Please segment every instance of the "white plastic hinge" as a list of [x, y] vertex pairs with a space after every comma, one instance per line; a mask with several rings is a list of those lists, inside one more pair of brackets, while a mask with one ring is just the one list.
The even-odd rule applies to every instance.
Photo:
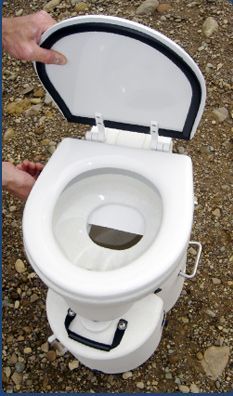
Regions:
[[158, 140], [159, 136], [158, 131], [159, 127], [158, 129], [158, 123], [155, 121], [151, 121], [150, 131], [151, 139], [151, 149], [155, 149], [156, 151], [158, 144]]
[[104, 124], [104, 122], [102, 114], [98, 113], [95, 113], [95, 116], [96, 126], [94, 126], [91, 130], [87, 132], [85, 136], [87, 140], [89, 140], [101, 142], [105, 142], [106, 138], [106, 132]]

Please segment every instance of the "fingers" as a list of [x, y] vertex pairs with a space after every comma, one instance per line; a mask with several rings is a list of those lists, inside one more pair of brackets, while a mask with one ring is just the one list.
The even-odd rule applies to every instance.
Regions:
[[67, 61], [66, 57], [62, 54], [53, 50], [44, 49], [40, 47], [35, 43], [33, 43], [33, 60], [36, 61], [47, 64], [52, 64], [63, 65], [67, 63]]
[[17, 168], [18, 169], [25, 172], [29, 174], [35, 179], [37, 178], [43, 169], [44, 167], [44, 165], [40, 163], [35, 163], [31, 161], [27, 160], [25, 160], [20, 164], [19, 164], [16, 166]]

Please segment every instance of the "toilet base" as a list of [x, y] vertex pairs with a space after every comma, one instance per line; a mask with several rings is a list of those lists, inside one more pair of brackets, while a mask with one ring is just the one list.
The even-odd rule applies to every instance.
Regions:
[[[153, 353], [157, 347], [160, 341], [163, 328], [164, 318], [163, 300], [154, 294], [148, 296], [133, 304], [129, 311], [122, 315], [122, 317], [111, 322], [99, 322], [97, 331], [92, 333], [92, 338], [101, 338], [102, 343], [105, 336], [109, 339], [109, 332], [112, 328], [116, 329], [116, 325], [121, 318], [127, 321], [127, 327], [121, 340], [119, 345], [109, 351], [100, 350], [83, 344], [70, 338], [67, 333], [64, 323], [69, 307], [66, 301], [59, 295], [49, 288], [47, 296], [47, 317], [52, 330], [55, 336], [80, 362], [91, 369], [100, 371], [109, 374], [120, 373], [134, 369], [144, 363]], [[103, 331], [99, 330], [103, 323]], [[81, 335], [87, 337], [86, 333]], [[105, 344], [109, 343], [108, 339]], [[112, 339], [114, 334], [113, 330]]]

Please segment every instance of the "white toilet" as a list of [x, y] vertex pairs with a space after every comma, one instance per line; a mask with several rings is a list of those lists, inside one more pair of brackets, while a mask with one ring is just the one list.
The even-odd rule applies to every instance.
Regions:
[[48, 287], [47, 306], [48, 319], [55, 337], [75, 356], [88, 367], [108, 373], [120, 373], [137, 367], [150, 357], [159, 343], [167, 311], [171, 309], [180, 295], [185, 277], [190, 278], [195, 275], [201, 252], [201, 245], [197, 242], [190, 242], [198, 249], [192, 275], [186, 274], [186, 259], [192, 225], [194, 201], [191, 159], [185, 155], [172, 153], [172, 138], [192, 139], [198, 125], [204, 108], [205, 96], [205, 83], [199, 68], [184, 50], [160, 33], [137, 23], [114, 17], [100, 16], [82, 16], [62, 21], [47, 31], [43, 36], [41, 45], [46, 48], [53, 48], [65, 54], [69, 62], [64, 66], [36, 64], [36, 70], [42, 83], [68, 121], [93, 125], [84, 140], [66, 138], [59, 145], [35, 184], [26, 204], [23, 219], [23, 235], [26, 254], [33, 268]]

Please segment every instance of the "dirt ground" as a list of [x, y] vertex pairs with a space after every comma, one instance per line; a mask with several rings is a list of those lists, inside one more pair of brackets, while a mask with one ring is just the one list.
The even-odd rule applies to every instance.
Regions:
[[[137, 15], [136, 10], [143, 1], [87, 0], [81, 12], [73, 0], [63, 0], [50, 14], [58, 20], [79, 14], [105, 14], [123, 17], [143, 23], [163, 33], [181, 45], [197, 62], [205, 76], [207, 87], [207, 101], [205, 111], [196, 135], [191, 142], [176, 141], [175, 150], [189, 155], [193, 160], [196, 204], [192, 239], [202, 242], [203, 248], [202, 262], [194, 281], [187, 281], [176, 305], [168, 315], [168, 324], [164, 331], [160, 345], [151, 358], [139, 368], [126, 375], [109, 375], [93, 372], [74, 360], [70, 353], [61, 354], [55, 346], [48, 348], [47, 339], [51, 332], [46, 317], [45, 305], [46, 287], [32, 270], [24, 255], [21, 222], [24, 205], [7, 193], [3, 193], [3, 273], [2, 277], [3, 299], [3, 344], [2, 371], [3, 387], [6, 392], [166, 392], [227, 392], [233, 389], [233, 361], [229, 356], [232, 345], [232, 275], [233, 257], [231, 249], [232, 237], [232, 115], [233, 109], [232, 96], [232, 5], [226, 0], [181, 0], [167, 1], [171, 7], [163, 13], [155, 12], [151, 15]], [[25, 158], [46, 163], [60, 140], [67, 136], [82, 136], [86, 128], [67, 123], [56, 108], [50, 103], [46, 103], [45, 96], [31, 64], [14, 60], [4, 53], [3, 58], [3, 158], [16, 164]], [[206, 350], [213, 345], [228, 355], [225, 364], [217, 378], [209, 378], [201, 363]], [[3, 16], [24, 15], [43, 8], [48, 0], [15, 0], [3, 2]], [[218, 30], [208, 38], [202, 33], [202, 25], [207, 17], [214, 17], [218, 24]], [[220, 122], [212, 112], [220, 107], [225, 109], [226, 119]], [[24, 100], [24, 106], [12, 113], [7, 106], [18, 100]], [[15, 264], [17, 260], [22, 260], [25, 268], [18, 273]]]

